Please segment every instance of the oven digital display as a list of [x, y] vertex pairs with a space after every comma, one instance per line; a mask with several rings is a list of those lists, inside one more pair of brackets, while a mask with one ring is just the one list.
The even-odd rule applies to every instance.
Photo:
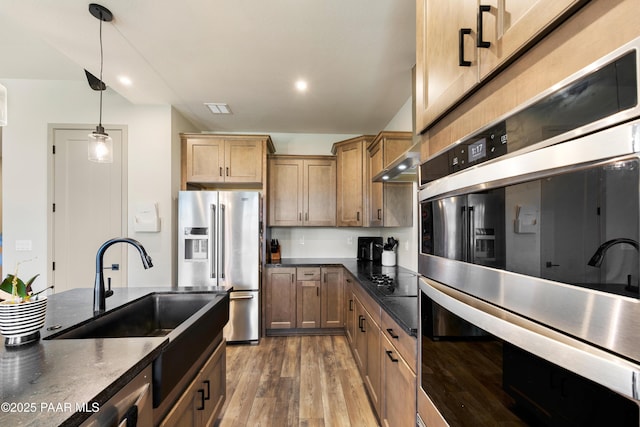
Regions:
[[486, 142], [486, 138], [482, 138], [484, 139], [479, 140], [468, 146], [468, 162], [470, 163], [486, 157], [487, 151]]

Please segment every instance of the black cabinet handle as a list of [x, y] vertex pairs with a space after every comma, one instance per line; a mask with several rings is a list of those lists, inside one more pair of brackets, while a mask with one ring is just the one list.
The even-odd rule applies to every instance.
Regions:
[[491, 6], [487, 5], [480, 5], [477, 17], [477, 47], [482, 48], [490, 48], [491, 43], [483, 40], [483, 13], [491, 11]]
[[221, 166], [219, 169], [219, 176], [223, 176], [223, 169]]
[[385, 352], [391, 361], [395, 363], [398, 363], [398, 359], [394, 358], [393, 356], [393, 352], [389, 350], [386, 350]]
[[226, 167], [226, 176], [229, 176], [229, 167]]
[[361, 212], [357, 211], [357, 221], [360, 221], [360, 213]]
[[349, 311], [353, 311], [353, 301], [351, 298], [349, 301]]
[[378, 209], [377, 212], [377, 219], [379, 220], [383, 219], [381, 217], [381, 209]]
[[206, 390], [206, 395], [204, 396], [204, 400], [209, 400], [210, 398], [210, 381], [208, 380], [203, 381], [203, 383], [207, 386]]
[[399, 340], [399, 336], [395, 334], [394, 335], [393, 329], [389, 328], [386, 329], [389, 334], [392, 338], [397, 340], [398, 338]]
[[361, 332], [365, 332], [363, 325], [364, 317], [365, 316], [359, 315], [359, 328]]
[[200, 395], [200, 406], [196, 408], [199, 411], [204, 410], [205, 406], [205, 394], [203, 389], [198, 389], [197, 391]]
[[470, 35], [471, 33], [471, 29], [469, 28], [461, 28], [459, 31], [459, 66], [471, 67], [471, 61], [466, 61], [464, 58], [464, 36], [466, 35]]

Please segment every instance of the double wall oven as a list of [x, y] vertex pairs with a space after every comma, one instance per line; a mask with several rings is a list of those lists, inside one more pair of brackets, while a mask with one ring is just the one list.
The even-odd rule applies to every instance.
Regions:
[[509, 115], [428, 159], [420, 168], [420, 323], [418, 413], [426, 425], [476, 426], [481, 425], [640, 425], [640, 253], [640, 109], [638, 105], [639, 55], [640, 40], [633, 41], [557, 85]]

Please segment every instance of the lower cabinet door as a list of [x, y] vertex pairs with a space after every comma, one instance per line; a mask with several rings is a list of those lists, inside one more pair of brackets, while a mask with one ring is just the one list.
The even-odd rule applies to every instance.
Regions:
[[416, 425], [416, 376], [409, 366], [399, 354], [395, 348], [386, 337], [382, 336], [381, 354], [383, 390], [382, 409], [382, 415], [381, 417], [383, 426], [392, 427], [412, 427]]
[[222, 341], [200, 371], [160, 425], [162, 427], [189, 427], [212, 426], [220, 412], [224, 403], [226, 395], [226, 341]]

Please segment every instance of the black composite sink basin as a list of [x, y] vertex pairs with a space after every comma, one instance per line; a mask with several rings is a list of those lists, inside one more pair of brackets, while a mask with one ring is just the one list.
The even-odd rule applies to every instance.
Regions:
[[229, 318], [229, 297], [227, 293], [198, 293], [166, 292], [150, 294], [49, 337], [48, 339], [79, 339], [148, 337], [167, 336], [169, 343], [153, 363], [153, 395], [154, 407], [158, 406], [223, 329]]

